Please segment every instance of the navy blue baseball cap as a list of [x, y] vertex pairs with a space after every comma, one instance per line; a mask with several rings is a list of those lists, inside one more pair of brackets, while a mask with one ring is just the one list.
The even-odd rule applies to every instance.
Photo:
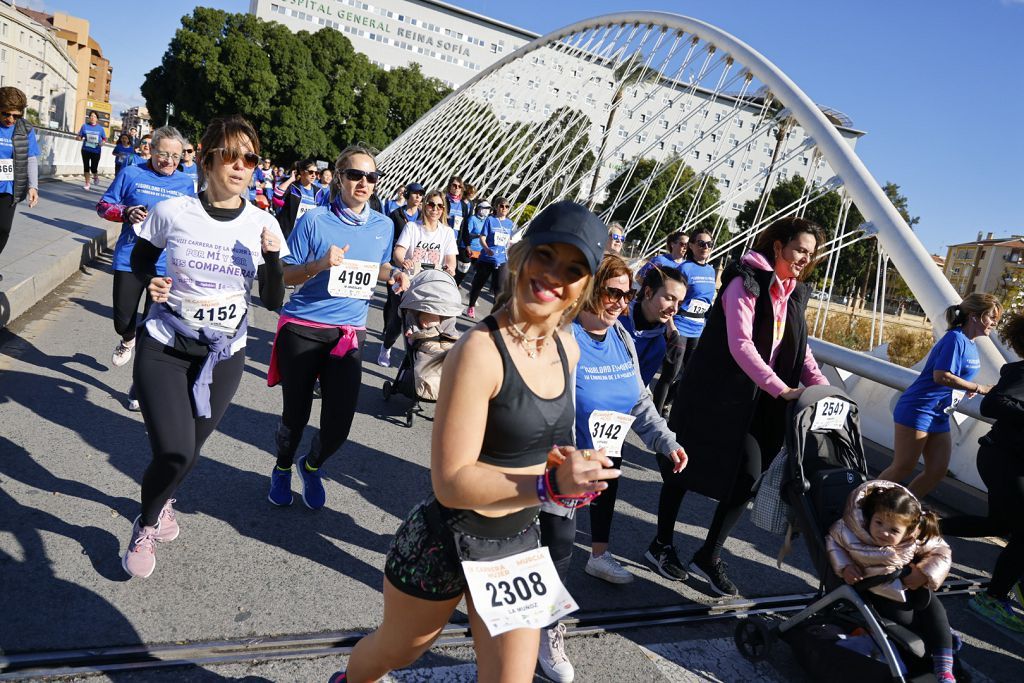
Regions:
[[410, 183], [406, 186], [405, 190], [407, 194], [425, 194], [425, 189], [423, 185], [419, 183]]
[[608, 234], [607, 227], [601, 219], [583, 205], [566, 200], [549, 205], [533, 218], [524, 235], [531, 246], [555, 243], [569, 244], [578, 248], [586, 258], [591, 274], [595, 273], [602, 258]]

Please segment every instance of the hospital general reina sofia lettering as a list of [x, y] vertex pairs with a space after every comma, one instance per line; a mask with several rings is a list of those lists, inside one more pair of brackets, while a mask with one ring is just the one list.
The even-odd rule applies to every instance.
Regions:
[[341, 6], [334, 7], [329, 3], [312, 0], [278, 0], [283, 4], [291, 5], [303, 10], [313, 12], [351, 24], [393, 35], [399, 38], [416, 41], [434, 48], [466, 57], [470, 57], [470, 50], [464, 45], [434, 37], [420, 32], [400, 27], [393, 27], [391, 23], [363, 15]]

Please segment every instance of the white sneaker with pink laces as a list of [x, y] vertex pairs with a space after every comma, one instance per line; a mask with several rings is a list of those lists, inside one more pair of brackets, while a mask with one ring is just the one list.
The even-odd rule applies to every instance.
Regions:
[[156, 538], [159, 533], [159, 527], [145, 526], [140, 526], [141, 516], [135, 519], [132, 530], [132, 536], [125, 554], [122, 560], [122, 565], [125, 571], [132, 577], [147, 578], [151, 575], [155, 568], [155, 548]]
[[157, 542], [167, 542], [172, 541], [177, 538], [180, 532], [180, 528], [176, 518], [176, 514], [172, 506], [176, 499], [169, 499], [165, 504], [160, 513], [158, 520], [158, 531], [156, 537]]

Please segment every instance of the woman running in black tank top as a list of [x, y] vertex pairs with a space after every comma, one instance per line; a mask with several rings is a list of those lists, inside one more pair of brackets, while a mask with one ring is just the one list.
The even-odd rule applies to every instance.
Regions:
[[[573, 318], [603, 251], [606, 229], [599, 219], [579, 204], [560, 202], [539, 213], [520, 242], [509, 251], [509, 282], [490, 325], [479, 324], [459, 341], [445, 361], [431, 444], [432, 496], [415, 507], [397, 533], [386, 561], [384, 589], [384, 620], [379, 629], [359, 642], [350, 656], [348, 672], [337, 672], [330, 681], [376, 682], [390, 670], [410, 665], [433, 643], [465, 594], [473, 634], [479, 681], [532, 681], [539, 641], [539, 629], [522, 627], [492, 637], [467, 592], [459, 559], [493, 560], [540, 545], [536, 519], [541, 497], [581, 495], [602, 490], [620, 473], [610, 468], [611, 460], [567, 446], [572, 437], [573, 415], [569, 378], [579, 357], [578, 346], [563, 326]], [[466, 546], [466, 538], [498, 555], [476, 557], [477, 547]], [[549, 460], [562, 463], [544, 474]]]

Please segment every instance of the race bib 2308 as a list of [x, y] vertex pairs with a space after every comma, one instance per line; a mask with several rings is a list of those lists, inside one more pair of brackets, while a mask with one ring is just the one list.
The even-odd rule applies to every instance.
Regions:
[[486, 562], [462, 561], [462, 567], [474, 607], [493, 637], [517, 628], [543, 628], [579, 608], [560, 580], [547, 547], [540, 547], [500, 560]]

